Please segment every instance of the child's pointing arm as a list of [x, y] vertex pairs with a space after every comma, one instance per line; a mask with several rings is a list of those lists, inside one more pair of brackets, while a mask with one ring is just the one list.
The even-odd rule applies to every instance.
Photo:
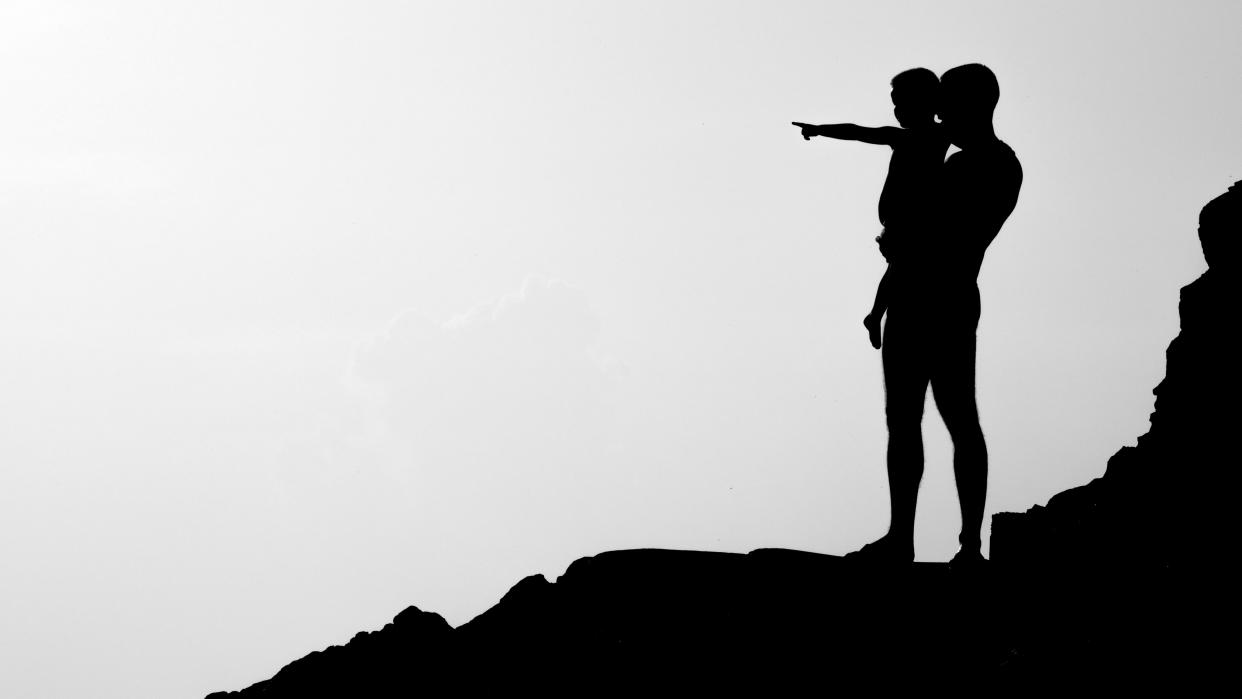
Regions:
[[815, 125], [797, 122], [791, 123], [801, 129], [803, 138], [808, 140], [813, 136], [822, 136], [839, 140], [857, 141], [872, 144], [893, 146], [901, 139], [905, 131], [898, 127], [889, 126], [883, 127], [865, 127], [852, 124], [835, 124]]

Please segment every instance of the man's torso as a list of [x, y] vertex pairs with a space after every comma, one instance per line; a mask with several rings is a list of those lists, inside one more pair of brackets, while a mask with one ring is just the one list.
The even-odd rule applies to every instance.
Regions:
[[933, 206], [934, 220], [917, 239], [911, 241], [912, 252], [891, 307], [895, 315], [917, 316], [931, 324], [974, 326], [978, 321], [979, 303], [977, 280], [984, 253], [1015, 207], [1022, 180], [1021, 166], [1014, 152], [1000, 140], [956, 152], [943, 165]]

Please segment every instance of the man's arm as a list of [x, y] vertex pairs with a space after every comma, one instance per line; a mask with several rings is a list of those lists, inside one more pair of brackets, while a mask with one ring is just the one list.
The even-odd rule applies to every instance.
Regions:
[[822, 136], [839, 140], [857, 141], [871, 144], [893, 146], [897, 144], [906, 134], [905, 130], [899, 127], [890, 126], [882, 127], [865, 127], [852, 124], [835, 124], [815, 125], [796, 122], [791, 123], [801, 128], [804, 139], [808, 140], [813, 136]]
[[963, 151], [950, 158], [951, 163], [947, 163], [941, 189], [941, 225], [945, 235], [940, 242], [952, 259], [972, 262], [976, 275], [986, 249], [997, 235], [1016, 206], [1023, 180], [1023, 172], [1019, 162], [1012, 152], [970, 153]]

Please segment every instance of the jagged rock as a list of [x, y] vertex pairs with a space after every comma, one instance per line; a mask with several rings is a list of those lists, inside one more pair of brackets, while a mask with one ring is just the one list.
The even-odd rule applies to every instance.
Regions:
[[[1210, 269], [1181, 290], [1179, 313], [1182, 327], [1167, 349], [1166, 377], [1153, 390], [1156, 400], [1150, 428], [1133, 447], [1123, 447], [1109, 460], [1104, 477], [1054, 496], [1045, 507], [1036, 506], [1024, 513], [1002, 513], [993, 517], [991, 547], [993, 562], [1003, 565], [1009, 578], [1042, 581], [1058, 594], [1050, 595], [1041, 606], [1072, 623], [1095, 616], [1102, 620], [1094, 633], [1111, 645], [1107, 655], [1137, 668], [1219, 670], [1213, 663], [1232, 651], [1218, 645], [1208, 628], [1214, 624], [1233, 624], [1237, 617], [1228, 575], [1237, 526], [1231, 519], [1235, 508], [1237, 403], [1242, 397], [1239, 359], [1232, 328], [1239, 301], [1239, 244], [1242, 231], [1242, 183], [1235, 183], [1227, 193], [1206, 204], [1200, 215], [1199, 237]], [[1024, 649], [1045, 663], [1061, 662], [1050, 654], [1057, 638], [1030, 637]]]
[[441, 616], [409, 606], [379, 631], [358, 633], [345, 646], [332, 646], [322, 651], [315, 651], [285, 666], [274, 676], [239, 692], [218, 692], [208, 695], [208, 699], [240, 696], [249, 697], [374, 697], [389, 696], [393, 688], [406, 685], [422, 673], [435, 674], [453, 651], [453, 629]]
[[1135, 447], [1124, 447], [1110, 459], [1104, 477], [1053, 497], [1045, 508], [1036, 506], [1024, 514], [1005, 513], [994, 516], [991, 548], [994, 561], [1031, 568], [1066, 565], [1099, 572], [1132, 567], [1151, 569], [1173, 567], [1193, 575], [1221, 559], [1220, 555], [1232, 542], [1234, 528], [1225, 518], [1232, 508], [1236, 443], [1233, 431], [1242, 398], [1241, 363], [1233, 336], [1241, 279], [1236, 273], [1242, 258], [1238, 250], [1242, 224], [1242, 187], [1237, 183], [1202, 209], [1198, 234], [1210, 268], [1199, 278], [1182, 289], [1179, 310], [1182, 328], [1167, 350], [1166, 375], [1153, 391], [1156, 401], [1149, 431], [1138, 439]]

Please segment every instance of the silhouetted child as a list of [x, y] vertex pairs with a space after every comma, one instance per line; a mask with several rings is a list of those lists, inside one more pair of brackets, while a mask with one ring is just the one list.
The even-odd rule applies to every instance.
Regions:
[[949, 143], [943, 129], [935, 120], [939, 82], [936, 74], [925, 68], [914, 68], [898, 74], [891, 81], [894, 114], [901, 127], [864, 127], [851, 124], [814, 125], [796, 122], [806, 140], [816, 136], [890, 146], [892, 150], [887, 176], [879, 201], [879, 217], [884, 229], [876, 239], [889, 265], [878, 286], [872, 310], [864, 319], [871, 343], [877, 350], [881, 345], [881, 320], [890, 303], [892, 263], [908, 250], [909, 243], [903, 239], [928, 223], [934, 201], [936, 183]]

